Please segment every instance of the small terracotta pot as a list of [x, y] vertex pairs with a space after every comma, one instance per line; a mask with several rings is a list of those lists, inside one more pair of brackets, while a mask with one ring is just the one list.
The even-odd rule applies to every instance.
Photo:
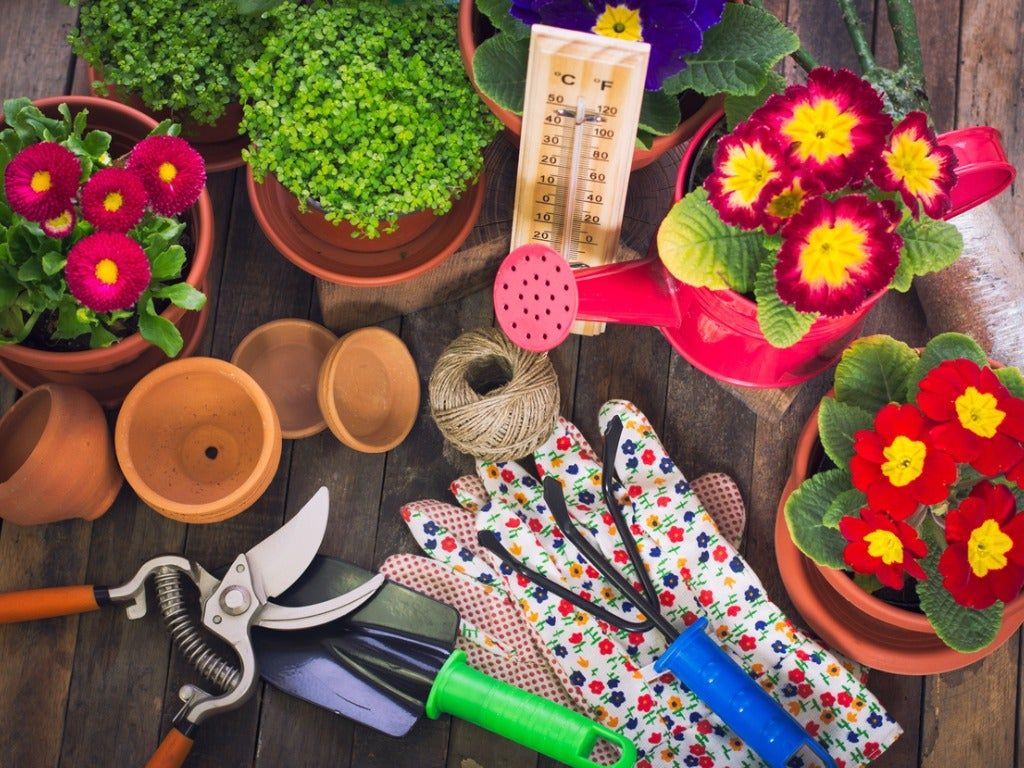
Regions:
[[[101, 374], [133, 364], [152, 346], [137, 333], [107, 348], [72, 352], [57, 352], [33, 349], [20, 345], [0, 346], [0, 357], [9, 364], [34, 369], [46, 380], [49, 376], [42, 372], [58, 372], [62, 374]], [[88, 96], [62, 96], [38, 100], [33, 103], [47, 116], [58, 117], [57, 105], [66, 102], [73, 113], [88, 108], [88, 128], [108, 131], [113, 137], [111, 155], [122, 154], [147, 135], [156, 124], [152, 118], [117, 102]], [[203, 284], [211, 262], [213, 239], [213, 209], [208, 192], [204, 190], [188, 215], [191, 220], [194, 243], [189, 272], [185, 280], [198, 290]], [[161, 316], [180, 327], [187, 311], [170, 305]], [[139, 379], [147, 370], [137, 370]], [[67, 383], [76, 383], [70, 377]], [[160, 353], [162, 361], [167, 358]]]
[[269, 397], [247, 373], [225, 361], [199, 357], [167, 363], [142, 379], [125, 400], [115, 429], [115, 449], [126, 479], [143, 501], [164, 516], [187, 523], [213, 523], [229, 518], [249, 508], [264, 493], [277, 471], [282, 449], [281, 426]]
[[[245, 164], [240, 153], [248, 144], [248, 138], [240, 133], [239, 126], [243, 115], [240, 103], [234, 102], [227, 105], [223, 114], [212, 124], [199, 123], [187, 115], [177, 115], [170, 109], [152, 110], [136, 95], [119, 91], [115, 85], [107, 84], [105, 95], [94, 92], [98, 97], [124, 104], [160, 121], [170, 118], [182, 126], [181, 136], [191, 142], [204, 158], [209, 173], [231, 170]], [[87, 68], [90, 86], [95, 81], [103, 81], [102, 73], [90, 64]]]
[[396, 447], [406, 438], [416, 420], [420, 402], [420, 383], [415, 363], [406, 346], [394, 333], [378, 327], [368, 327], [351, 332], [340, 339], [328, 355], [320, 371], [317, 394], [321, 411], [332, 433], [347, 446], [365, 453], [381, 453]]
[[945, 646], [924, 615], [895, 607], [862, 590], [843, 571], [819, 566], [803, 555], [792, 540], [784, 514], [785, 502], [807, 476], [821, 454], [816, 407], [803, 428], [794, 455], [792, 470], [780, 500], [775, 529], [776, 557], [786, 590], [797, 609], [813, 630], [829, 645], [853, 659], [875, 669], [898, 674], [915, 675], [936, 674], [962, 668], [991, 654], [1012, 637], [1024, 622], [1024, 594], [1005, 606], [1003, 622], [994, 641], [988, 647], [973, 653], [961, 653]]
[[123, 481], [115, 459], [112, 441], [105, 415], [96, 400], [82, 389], [64, 385], [48, 384], [32, 390], [15, 403], [0, 420], [0, 518], [19, 525], [41, 524], [76, 518], [93, 520], [105, 513], [117, 497]]
[[483, 170], [475, 183], [464, 192], [446, 215], [439, 217], [428, 211], [418, 212], [399, 218], [397, 231], [372, 239], [352, 236], [356, 232], [351, 226], [330, 224], [322, 214], [312, 209], [300, 213], [297, 199], [270, 174], [259, 185], [255, 181], [250, 167], [248, 171], [248, 191], [251, 205], [261, 228], [280, 253], [304, 271], [326, 281], [359, 287], [374, 287], [395, 284], [412, 278], [437, 265], [457, 250], [472, 231], [481, 209], [486, 186]]
[[250, 332], [235, 349], [231, 362], [250, 374], [270, 398], [278, 415], [284, 439], [298, 439], [314, 435], [324, 430], [326, 425], [318, 404], [317, 387], [319, 372], [325, 359], [337, 340], [336, 335], [317, 323], [301, 319], [282, 319], [265, 324]]
[[[479, 41], [479, 28], [482, 20], [475, 6], [475, 0], [459, 0], [458, 37], [465, 70], [474, 88], [493, 114], [503, 123], [517, 145], [522, 132], [522, 117], [498, 105], [485, 95], [476, 83], [473, 70], [473, 60]], [[723, 99], [717, 96], [706, 100], [697, 94], [691, 94], [693, 103], [686, 111], [691, 112], [670, 135], [655, 137], [650, 149], [634, 149], [631, 170], [643, 168], [653, 163], [668, 151], [688, 140], [711, 115], [722, 107]]]

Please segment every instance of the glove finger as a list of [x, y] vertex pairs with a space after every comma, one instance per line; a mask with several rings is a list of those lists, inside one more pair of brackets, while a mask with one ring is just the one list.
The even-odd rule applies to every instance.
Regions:
[[738, 487], [731, 477], [723, 473], [709, 473], [695, 479], [692, 483], [692, 488], [704, 508], [713, 519], [719, 531], [734, 548], [739, 549], [746, 522], [746, 511], [742, 496]]
[[[426, 555], [447, 565], [461, 574], [486, 586], [499, 585], [501, 581], [489, 560], [480, 556], [474, 528], [465, 526], [465, 519], [470, 516], [463, 510], [438, 501], [426, 500], [407, 505], [402, 508], [401, 514], [409, 530]], [[444, 525], [443, 520], [457, 523], [464, 534], [461, 540]]]
[[534, 460], [541, 478], [550, 475], [560, 480], [569, 510], [578, 505], [593, 507], [600, 496], [601, 468], [599, 461], [586, 439], [570, 421], [560, 417], [552, 436], [534, 452]]
[[466, 475], [452, 482], [450, 489], [460, 506], [469, 512], [476, 513], [488, 500], [487, 491], [478, 475]]

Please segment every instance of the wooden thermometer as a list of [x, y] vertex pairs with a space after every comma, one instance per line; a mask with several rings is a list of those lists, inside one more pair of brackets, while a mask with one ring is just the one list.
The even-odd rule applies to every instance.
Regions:
[[[540, 25], [532, 25], [511, 243], [512, 248], [531, 243], [547, 245], [556, 250], [576, 269], [611, 263], [617, 252], [630, 170], [644, 91], [649, 52], [649, 44]], [[576, 322], [572, 331], [591, 335], [604, 331], [603, 323]]]

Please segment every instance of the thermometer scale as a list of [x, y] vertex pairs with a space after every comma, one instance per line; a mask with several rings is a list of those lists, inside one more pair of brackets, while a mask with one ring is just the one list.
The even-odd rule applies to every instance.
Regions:
[[[511, 244], [512, 248], [531, 243], [546, 245], [558, 251], [575, 269], [612, 263], [617, 253], [627, 188], [643, 96], [649, 52], [649, 44], [533, 24], [524, 101], [523, 123]], [[575, 333], [594, 334], [603, 331], [602, 323], [578, 322], [572, 326]]]

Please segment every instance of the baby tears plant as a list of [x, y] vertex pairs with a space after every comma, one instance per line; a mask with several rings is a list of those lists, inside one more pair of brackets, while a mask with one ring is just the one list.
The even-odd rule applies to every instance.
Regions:
[[206, 297], [181, 279], [187, 257], [180, 241], [186, 226], [178, 217], [196, 202], [205, 185], [205, 167], [199, 154], [176, 134], [177, 126], [165, 121], [122, 158], [110, 157], [111, 134], [87, 128], [87, 110], [72, 115], [66, 103], [59, 106], [60, 119], [48, 118], [26, 98], [5, 101], [2, 107], [7, 127], [0, 131], [0, 172], [4, 181], [0, 197], [0, 344], [24, 344], [43, 349], [105, 348], [136, 331], [173, 358], [183, 346], [180, 331], [158, 311], [169, 303], [187, 310], [201, 310]]
[[829, 467], [810, 476], [786, 501], [785, 514], [792, 538], [803, 553], [821, 566], [852, 571], [868, 591], [911, 588], [940, 639], [962, 653], [979, 650], [992, 642], [1002, 622], [1004, 604], [1020, 595], [1024, 580], [1024, 378], [1016, 367], [992, 367], [979, 346], [967, 336], [951, 333], [934, 337], [920, 353], [886, 335], [859, 339], [846, 350], [836, 370], [834, 393], [821, 401], [817, 427]]
[[262, 37], [272, 28], [272, 20], [258, 16], [239, 16], [233, 0], [145, 0], [68, 0], [71, 5], [80, 5], [79, 27], [69, 36], [74, 51], [98, 69], [103, 83], [139, 97], [152, 110], [171, 109], [179, 119], [186, 115], [201, 123], [213, 123], [229, 104], [238, 100], [238, 85], [234, 72], [237, 63], [259, 55]]
[[299, 200], [300, 207], [315, 206], [333, 223], [347, 222], [370, 239], [392, 230], [398, 217], [428, 208], [440, 216], [450, 211], [453, 201], [476, 179], [483, 165], [481, 150], [495, 137], [498, 126], [465, 77], [456, 38], [456, 8], [428, 0], [393, 4], [347, 1], [280, 5], [269, 13], [279, 26], [266, 39], [262, 55], [238, 68], [244, 114], [242, 127], [253, 143], [243, 154], [259, 183], [270, 173]]

